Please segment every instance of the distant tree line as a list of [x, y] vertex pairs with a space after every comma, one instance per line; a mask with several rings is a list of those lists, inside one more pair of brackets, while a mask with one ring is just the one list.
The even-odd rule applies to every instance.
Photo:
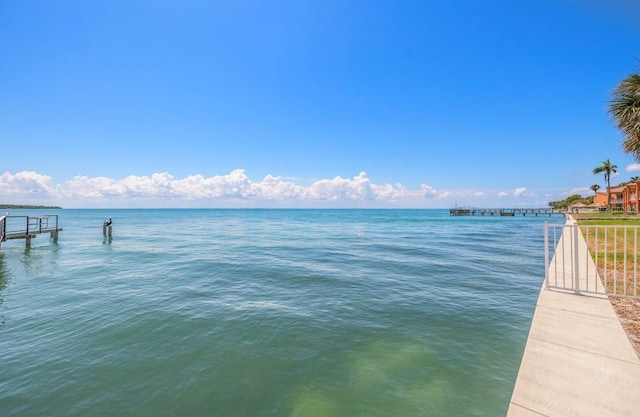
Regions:
[[61, 207], [57, 206], [34, 205], [25, 205], [5, 204], [0, 204], [0, 209], [6, 209], [4, 210], [11, 209], [61, 209]]
[[577, 203], [582, 203], [588, 205], [593, 203], [594, 197], [584, 197], [578, 194], [575, 194], [570, 196], [563, 200], [557, 201], [552, 201], [547, 204], [552, 208], [558, 210], [565, 210], [570, 206]]

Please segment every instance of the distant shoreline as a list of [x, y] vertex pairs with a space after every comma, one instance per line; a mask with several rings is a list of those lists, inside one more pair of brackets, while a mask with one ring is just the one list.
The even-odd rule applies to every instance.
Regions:
[[4, 204], [0, 204], [0, 209], [62, 209], [62, 207], [56, 206], [33, 205], [22, 205]]

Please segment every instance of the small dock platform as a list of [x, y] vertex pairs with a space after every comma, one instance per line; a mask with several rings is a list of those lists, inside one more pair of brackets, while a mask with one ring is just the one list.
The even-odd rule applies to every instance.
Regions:
[[528, 215], [533, 216], [546, 215], [550, 216], [553, 214], [562, 214], [562, 212], [549, 208], [510, 208], [490, 209], [486, 208], [482, 209], [478, 208], [454, 208], [450, 210], [450, 216], [502, 216], [513, 217], [517, 215], [526, 216]]
[[55, 243], [58, 238], [58, 233], [63, 230], [59, 225], [58, 219], [58, 215], [41, 215], [37, 216], [15, 215], [5, 215], [0, 217], [0, 244], [8, 240], [25, 239], [27, 249], [31, 246], [31, 240], [41, 234], [48, 233]]

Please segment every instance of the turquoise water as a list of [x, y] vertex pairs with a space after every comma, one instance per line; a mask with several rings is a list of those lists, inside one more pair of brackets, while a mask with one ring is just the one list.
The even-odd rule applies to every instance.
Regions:
[[[68, 210], [58, 210], [62, 231], [57, 245], [42, 234], [27, 251], [22, 240], [4, 243], [0, 252], [0, 415], [5, 416], [318, 416], [500, 416], [506, 413], [543, 276], [543, 223], [549, 217], [450, 217], [447, 210]], [[113, 217], [113, 239], [102, 236], [102, 221]]]

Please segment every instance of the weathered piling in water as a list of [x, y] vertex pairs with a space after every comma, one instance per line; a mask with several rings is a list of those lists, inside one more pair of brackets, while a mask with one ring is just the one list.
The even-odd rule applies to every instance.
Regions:
[[109, 237], [107, 238], [112, 238], [112, 220], [111, 218], [107, 221], [103, 222], [103, 235]]

